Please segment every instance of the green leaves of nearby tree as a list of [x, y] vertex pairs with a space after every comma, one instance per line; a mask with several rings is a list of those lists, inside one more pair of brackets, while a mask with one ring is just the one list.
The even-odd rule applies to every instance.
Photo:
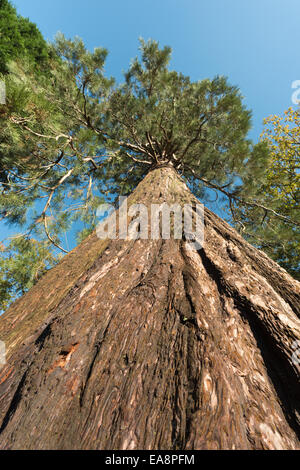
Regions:
[[8, 63], [14, 59], [26, 56], [31, 62], [35, 66], [39, 68], [44, 67], [48, 68], [47, 58], [48, 60], [48, 50], [47, 45], [42, 35], [35, 24], [17, 14], [16, 10], [8, 0], [0, 0], [0, 73], [8, 73]]
[[[239, 209], [239, 220], [243, 225], [243, 233], [254, 243], [280, 264], [296, 278], [300, 280], [300, 233], [299, 229], [300, 213], [299, 207], [300, 195], [300, 155], [299, 151], [300, 143], [300, 113], [290, 108], [285, 111], [283, 116], [273, 115], [264, 120], [265, 127], [260, 140], [266, 143], [269, 149], [269, 163], [261, 189], [265, 203], [272, 211], [263, 210], [257, 207], [241, 205]], [[298, 221], [298, 224], [289, 221]]]

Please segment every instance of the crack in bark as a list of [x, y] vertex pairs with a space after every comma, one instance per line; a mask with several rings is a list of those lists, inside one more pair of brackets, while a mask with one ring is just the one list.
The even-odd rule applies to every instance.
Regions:
[[[269, 376], [279, 399], [285, 416], [289, 424], [296, 434], [300, 439], [300, 423], [298, 418], [300, 410], [300, 403], [299, 386], [299, 379], [283, 354], [279, 354], [278, 347], [274, 339], [268, 332], [264, 324], [257, 318], [256, 311], [250, 301], [245, 297], [241, 297], [238, 291], [230, 289], [223, 279], [222, 273], [213, 263], [206, 254], [203, 248], [199, 252], [204, 266], [207, 272], [216, 285], [220, 294], [220, 299], [225, 294], [233, 298], [236, 306], [240, 313], [240, 315], [246, 319], [252, 331], [262, 355]], [[286, 384], [290, 384], [288, 390]]]
[[6, 414], [4, 417], [0, 430], [0, 435], [2, 434], [13, 417], [15, 413], [19, 403], [20, 402], [22, 398], [22, 394], [24, 387], [24, 386], [28, 371], [28, 369], [27, 369], [22, 376], [22, 377], [14, 394]]
[[100, 350], [101, 344], [101, 342], [100, 342], [95, 345], [95, 352], [92, 358], [92, 360], [89, 367], [87, 375], [81, 390], [79, 400], [80, 408], [84, 407], [83, 406], [83, 402], [86, 391], [90, 377], [91, 377], [95, 362]]

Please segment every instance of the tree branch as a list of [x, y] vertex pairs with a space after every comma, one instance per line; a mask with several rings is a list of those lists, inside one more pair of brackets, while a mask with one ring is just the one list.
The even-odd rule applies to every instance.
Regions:
[[221, 186], [215, 184], [196, 174], [192, 168], [185, 166], [193, 175], [197, 179], [201, 181], [206, 185], [210, 187], [218, 190], [227, 196], [231, 202], [232, 199], [242, 204], [252, 207], [257, 207], [262, 209], [267, 212], [273, 213], [277, 217], [293, 225], [300, 227], [300, 223], [297, 222], [283, 215], [276, 212], [275, 210], [258, 203], [246, 201], [244, 198], [241, 198], [224, 190]]

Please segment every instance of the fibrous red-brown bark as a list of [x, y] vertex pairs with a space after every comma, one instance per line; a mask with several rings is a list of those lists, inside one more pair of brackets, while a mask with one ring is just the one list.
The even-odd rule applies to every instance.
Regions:
[[[0, 449], [299, 449], [300, 414], [299, 365], [293, 359], [293, 341], [300, 339], [299, 304], [299, 284], [264, 254], [245, 242], [236, 231], [210, 211], [205, 210], [205, 241], [202, 250], [189, 249], [185, 240], [125, 240], [100, 241], [94, 233], [70, 254], [0, 318], [0, 339], [6, 342], [8, 363], [0, 369]], [[129, 203], [191, 202], [194, 198], [172, 168], [162, 168], [151, 171], [130, 197]]]

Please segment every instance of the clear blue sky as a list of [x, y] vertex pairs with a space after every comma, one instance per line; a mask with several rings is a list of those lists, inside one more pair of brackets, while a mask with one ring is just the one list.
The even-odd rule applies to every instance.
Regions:
[[253, 129], [250, 135], [256, 142], [262, 129], [262, 119], [272, 113], [280, 114], [291, 105], [292, 82], [300, 79], [299, 47], [300, 43], [300, 0], [103, 0], [12, 0], [18, 12], [36, 23], [46, 39], [52, 41], [57, 31], [61, 31], [68, 37], [80, 36], [91, 50], [96, 46], [103, 46], [109, 50], [106, 72], [120, 80], [130, 61], [137, 53], [138, 37], [152, 38], [159, 41], [161, 45], [170, 45], [174, 51], [171, 67], [197, 80], [207, 77], [211, 78], [217, 74], [226, 75], [231, 83], [239, 87], [245, 99], [245, 104], [253, 111]]

